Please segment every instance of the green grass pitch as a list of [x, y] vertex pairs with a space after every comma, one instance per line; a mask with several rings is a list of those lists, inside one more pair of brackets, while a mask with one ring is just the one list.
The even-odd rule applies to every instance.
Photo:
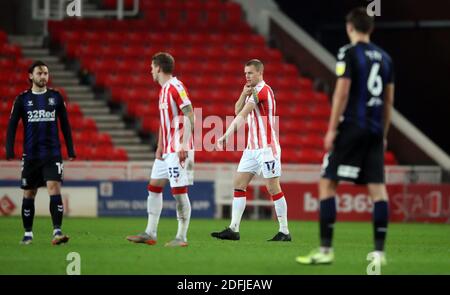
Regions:
[[[265, 241], [276, 233], [278, 225], [274, 220], [255, 221], [243, 220], [241, 227], [241, 241], [223, 241], [210, 238], [210, 232], [223, 229], [228, 224], [229, 220], [208, 220], [192, 219], [188, 237], [190, 245], [186, 248], [165, 248], [164, 243], [172, 238], [176, 231], [177, 221], [173, 218], [161, 219], [159, 229], [158, 244], [154, 246], [128, 243], [124, 236], [144, 231], [147, 218], [65, 218], [63, 230], [72, 237], [68, 244], [60, 246], [51, 246], [51, 218], [36, 218], [34, 225], [34, 240], [32, 245], [26, 246], [18, 245], [23, 233], [20, 217], [1, 217], [0, 222], [0, 274], [65, 274], [68, 263], [65, 258], [70, 251], [78, 252], [81, 257], [81, 274], [274, 274], [298, 275], [303, 274], [365, 274], [368, 263], [366, 256], [372, 249], [372, 227], [370, 223], [336, 223], [334, 247], [336, 259], [334, 264], [326, 266], [305, 266], [296, 264], [294, 259], [297, 255], [307, 253], [318, 244], [318, 226], [316, 222], [299, 222], [291, 221], [289, 225], [294, 241], [279, 243]], [[387, 246], [388, 265], [380, 270], [382, 274], [450, 274], [450, 224], [402, 224], [394, 223], [389, 226]]]

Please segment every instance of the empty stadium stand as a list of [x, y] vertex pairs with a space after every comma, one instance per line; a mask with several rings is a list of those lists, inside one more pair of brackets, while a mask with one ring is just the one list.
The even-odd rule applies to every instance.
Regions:
[[[188, 88], [195, 108], [201, 108], [203, 116], [216, 115], [222, 118], [234, 115], [234, 104], [244, 84], [243, 63], [252, 58], [261, 59], [265, 65], [264, 78], [274, 91], [277, 104], [277, 114], [280, 118], [280, 140], [283, 152], [283, 163], [321, 164], [324, 153], [322, 139], [327, 127], [330, 108], [327, 94], [315, 91], [311, 80], [301, 75], [301, 69], [285, 62], [279, 50], [269, 47], [263, 37], [253, 32], [246, 21], [240, 6], [232, 1], [206, 0], [185, 1], [179, 0], [155, 1], [141, 1], [140, 17], [121, 20], [103, 18], [97, 19], [67, 19], [60, 21], [49, 21], [49, 31], [53, 44], [57, 44], [64, 50], [66, 58], [79, 61], [83, 70], [94, 77], [93, 86], [105, 89], [111, 93], [110, 102], [121, 106], [125, 116], [134, 119], [139, 132], [156, 134], [159, 127], [159, 114], [157, 102], [159, 87], [151, 79], [150, 64], [152, 55], [159, 51], [168, 51], [176, 58], [175, 74]], [[85, 159], [117, 159], [115, 153], [106, 158], [103, 146], [114, 149], [111, 139], [104, 134], [98, 132], [94, 121], [84, 117], [75, 103], [70, 106], [72, 113], [71, 118], [75, 129], [84, 130], [76, 135], [76, 146], [80, 154], [86, 153]], [[217, 152], [197, 151], [196, 160], [202, 162], [238, 162], [241, 152]], [[103, 0], [103, 8], [114, 9], [117, 1]], [[388, 151], [385, 158], [387, 165], [396, 163], [394, 156]], [[20, 48], [8, 50], [9, 54], [20, 54]], [[125, 1], [125, 7], [130, 8], [133, 1]], [[92, 147], [84, 143], [103, 142]], [[209, 129], [204, 128], [203, 135]], [[18, 59], [23, 65], [28, 64]]]
[[[128, 160], [128, 155], [126, 149], [116, 147], [113, 143], [111, 137], [108, 133], [100, 132], [95, 120], [91, 117], [86, 115], [78, 103], [67, 98], [69, 92], [71, 97], [82, 97], [84, 94], [89, 96], [89, 89], [85, 90], [81, 89], [76, 89], [78, 80], [75, 73], [64, 70], [64, 65], [60, 63], [57, 58], [50, 56], [47, 49], [37, 48], [26, 48], [8, 43], [8, 37], [4, 32], [0, 32], [0, 93], [1, 97], [0, 108], [0, 129], [3, 130], [0, 134], [0, 142], [2, 146], [0, 153], [1, 158], [5, 158], [6, 130], [12, 105], [15, 97], [30, 87], [28, 81], [27, 71], [29, 67], [34, 59], [41, 59], [49, 65], [51, 77], [49, 86], [57, 88], [65, 98], [71, 124], [78, 159], [83, 160], [100, 160], [123, 161]], [[22, 153], [23, 137], [21, 121], [16, 136], [15, 151], [16, 157], [20, 157]], [[62, 150], [64, 158], [67, 158], [67, 152], [64, 145], [64, 139], [60, 133], [60, 138], [63, 145]], [[102, 109], [94, 108], [96, 114]], [[61, 89], [60, 85], [68, 85]]]

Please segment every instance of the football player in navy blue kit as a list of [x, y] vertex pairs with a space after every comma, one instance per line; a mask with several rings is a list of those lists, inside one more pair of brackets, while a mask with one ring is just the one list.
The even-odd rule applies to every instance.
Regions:
[[50, 210], [53, 226], [53, 232], [52, 245], [58, 245], [68, 242], [69, 237], [63, 234], [61, 229], [64, 209], [61, 194], [61, 185], [63, 178], [63, 165], [59, 135], [58, 118], [66, 144], [69, 160], [73, 160], [75, 157], [70, 126], [64, 100], [60, 93], [53, 89], [47, 88], [49, 73], [47, 65], [41, 61], [35, 61], [28, 70], [31, 88], [17, 96], [12, 109], [7, 131], [6, 154], [7, 160], [15, 160], [14, 145], [18, 121], [22, 119], [24, 136], [22, 164], [21, 187], [24, 191], [24, 195], [21, 212], [25, 233], [21, 243], [25, 245], [31, 244], [33, 239], [32, 229], [35, 209], [34, 200], [39, 187], [46, 186], [50, 197]]
[[385, 185], [384, 166], [384, 151], [386, 146], [394, 95], [394, 75], [392, 59], [385, 51], [371, 42], [370, 38], [374, 25], [374, 18], [368, 15], [364, 7], [353, 9], [346, 17], [346, 30], [351, 43], [343, 47], [339, 50], [336, 68], [337, 80], [333, 97], [332, 111], [327, 132], [324, 141], [324, 147], [328, 152], [324, 158], [319, 186], [320, 210], [320, 247], [306, 256], [298, 256], [296, 262], [303, 264], [325, 264], [332, 263], [334, 259], [332, 244], [333, 231], [336, 218], [336, 189], [340, 180], [344, 180], [366, 185], [373, 204], [374, 254], [378, 256], [382, 265], [386, 264], [384, 248], [388, 222], [388, 198]]

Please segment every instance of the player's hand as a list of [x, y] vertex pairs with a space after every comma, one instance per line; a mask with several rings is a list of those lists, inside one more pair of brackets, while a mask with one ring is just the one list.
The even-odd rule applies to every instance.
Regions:
[[328, 130], [325, 136], [324, 141], [324, 147], [326, 151], [330, 151], [333, 147], [333, 143], [335, 139], [336, 135], [336, 131], [334, 130]]
[[253, 87], [250, 87], [252, 86], [248, 83], [244, 85], [243, 91], [242, 93], [246, 96], [250, 96], [253, 92]]
[[158, 147], [155, 153], [155, 158], [159, 160], [163, 160], [162, 155], [162, 148]]
[[226, 142], [226, 138], [227, 140], [226, 136], [223, 136], [221, 137], [217, 140], [216, 145], [218, 149], [219, 150], [223, 150], [224, 145]]
[[182, 149], [178, 152], [179, 161], [181, 166], [183, 167], [186, 159], [188, 155], [187, 151], [186, 151]]

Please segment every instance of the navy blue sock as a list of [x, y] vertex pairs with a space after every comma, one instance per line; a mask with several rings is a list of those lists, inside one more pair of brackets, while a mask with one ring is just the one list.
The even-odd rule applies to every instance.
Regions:
[[23, 224], [25, 231], [29, 232], [32, 231], [34, 215], [35, 213], [35, 208], [34, 199], [30, 198], [23, 198], [22, 207], [21, 213], [22, 215]]
[[389, 216], [388, 209], [388, 201], [379, 201], [374, 203], [373, 216], [374, 237], [375, 247], [375, 251], [384, 251], [384, 246], [387, 233], [388, 219], [389, 219], [388, 214]]
[[51, 196], [50, 197], [50, 211], [52, 219], [54, 229], [59, 229], [61, 228], [64, 210], [61, 195], [53, 195]]
[[332, 243], [334, 224], [336, 220], [336, 203], [334, 195], [333, 197], [320, 201], [320, 238], [322, 247], [331, 247]]

